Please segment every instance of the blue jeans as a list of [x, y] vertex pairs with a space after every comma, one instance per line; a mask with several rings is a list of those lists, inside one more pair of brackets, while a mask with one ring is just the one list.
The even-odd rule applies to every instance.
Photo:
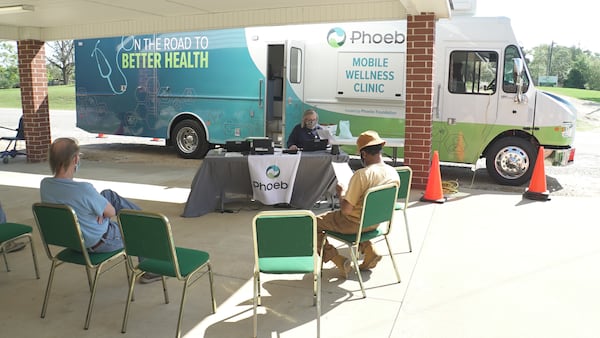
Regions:
[[[108, 229], [104, 237], [101, 239], [102, 243], [94, 249], [88, 249], [89, 252], [96, 253], [103, 253], [110, 252], [121, 249], [124, 247], [119, 227], [117, 222], [111, 220], [108, 225]], [[141, 210], [141, 208], [132, 202], [122, 197], [112, 190], [106, 189], [101, 192], [101, 195], [104, 196], [115, 209], [117, 214], [121, 209], [128, 209]]]

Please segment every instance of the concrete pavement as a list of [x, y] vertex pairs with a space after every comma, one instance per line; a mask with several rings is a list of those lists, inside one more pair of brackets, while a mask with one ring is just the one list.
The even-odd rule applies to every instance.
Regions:
[[[419, 202], [422, 191], [413, 190], [409, 215], [413, 252], [407, 253], [406, 237], [401, 215], [395, 219], [392, 245], [402, 278], [401, 284], [396, 283], [388, 256], [371, 272], [362, 272], [368, 298], [362, 300], [356, 275], [340, 281], [332, 265], [325, 264], [323, 275], [321, 337], [509, 338], [599, 337], [600, 295], [597, 291], [600, 280], [600, 228], [594, 216], [600, 200], [597, 196], [585, 198], [554, 196], [547, 202], [523, 200], [520, 193], [472, 190], [461, 187], [445, 204]], [[209, 251], [215, 274], [217, 313], [210, 316], [207, 280], [201, 281], [190, 291], [184, 314], [182, 330], [184, 337], [250, 337], [252, 333], [252, 252], [251, 219], [258, 211], [269, 207], [237, 201], [229, 206], [235, 213], [211, 213], [198, 218], [180, 218], [197, 166], [177, 167], [158, 161], [151, 163], [84, 160], [78, 177], [91, 180], [98, 189], [109, 187], [134, 200], [143, 208], [164, 213], [172, 222], [176, 245]], [[89, 293], [83, 269], [69, 266], [59, 266], [45, 319], [39, 317], [50, 264], [42, 249], [39, 235], [35, 229], [34, 237], [42, 279], [35, 279], [29, 250], [8, 254], [11, 272], [0, 269], [0, 321], [2, 336], [37, 337], [119, 337], [127, 287], [124, 269], [114, 269], [101, 277], [90, 329], [86, 332], [83, 327]], [[259, 314], [259, 337], [315, 337], [316, 324], [309, 276], [264, 276], [263, 281], [263, 306]], [[181, 283], [169, 278], [171, 304], [164, 304], [160, 283], [137, 286], [125, 337], [169, 337], [175, 334]], [[0, 165], [0, 200], [11, 221], [35, 226], [30, 204], [39, 200], [39, 179], [50, 172], [47, 163], [30, 164], [17, 157], [6, 165]], [[385, 252], [385, 242], [377, 242], [378, 251]]]

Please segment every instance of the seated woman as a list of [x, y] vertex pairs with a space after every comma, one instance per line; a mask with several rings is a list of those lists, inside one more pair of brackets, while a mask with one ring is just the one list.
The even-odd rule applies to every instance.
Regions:
[[311, 140], [320, 139], [317, 130], [322, 129], [318, 122], [318, 115], [315, 110], [309, 109], [304, 112], [302, 122], [298, 124], [294, 127], [287, 140], [288, 149], [292, 150], [296, 150], [304, 148], [304, 143]]

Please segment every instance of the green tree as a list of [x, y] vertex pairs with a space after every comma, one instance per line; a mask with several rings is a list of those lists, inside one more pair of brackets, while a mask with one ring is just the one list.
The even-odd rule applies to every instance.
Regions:
[[588, 69], [587, 85], [587, 89], [594, 90], [600, 90], [600, 58], [597, 54], [596, 56], [590, 58], [588, 65]]
[[18, 67], [18, 57], [16, 51], [16, 45], [6, 41], [2, 41], [4, 42], [0, 42], [0, 88], [13, 88], [18, 86], [20, 82], [19, 78]]
[[[57, 78], [64, 84], [68, 84], [72, 79], [74, 71], [74, 48], [72, 40], [61, 40], [46, 43], [51, 51], [51, 55], [47, 59], [49, 66], [49, 75], [53, 77], [57, 68], [60, 72], [61, 77]], [[56, 77], [50, 78], [53, 80], [57, 79]], [[53, 71], [52, 68], [56, 68]]]
[[569, 71], [566, 80], [565, 78], [564, 86], [568, 88], [573, 88], [584, 89], [587, 82], [587, 76], [589, 71], [588, 67], [587, 56], [580, 51], [574, 51], [573, 55], [576, 57]]

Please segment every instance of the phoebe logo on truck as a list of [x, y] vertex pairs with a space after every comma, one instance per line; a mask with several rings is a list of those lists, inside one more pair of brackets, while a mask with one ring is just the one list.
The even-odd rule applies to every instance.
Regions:
[[344, 30], [338, 27], [334, 27], [336, 28], [333, 28], [328, 32], [327, 39], [329, 45], [334, 48], [338, 48], [344, 45], [346, 39], [346, 35]]
[[[385, 44], [389, 45], [394, 44], [403, 44], [406, 40], [405, 34], [397, 31], [390, 33], [369, 32], [363, 31], [355, 31], [350, 32], [350, 39], [351, 44], [361, 44], [365, 45], [372, 44]], [[334, 48], [338, 48], [344, 45], [347, 35], [343, 29], [337, 27], [330, 30], [327, 35], [327, 40], [329, 45]]]

